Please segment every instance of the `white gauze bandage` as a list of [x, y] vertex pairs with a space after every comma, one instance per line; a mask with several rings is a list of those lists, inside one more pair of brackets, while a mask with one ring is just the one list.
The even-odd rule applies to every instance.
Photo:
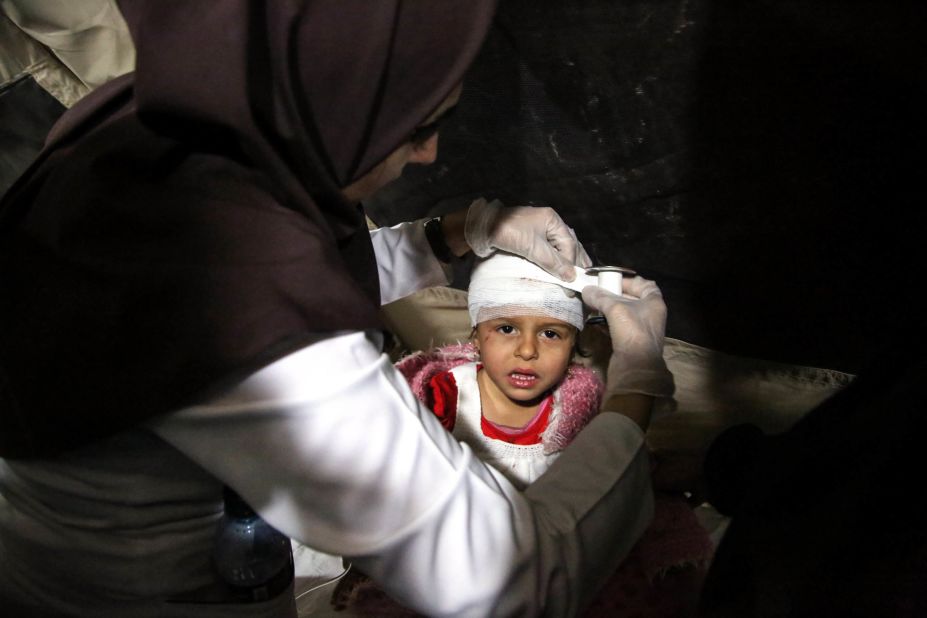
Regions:
[[558, 280], [528, 260], [509, 254], [497, 252], [486, 258], [477, 260], [471, 275], [468, 293], [468, 308], [472, 326], [491, 319], [529, 315], [549, 317], [564, 321], [581, 330], [584, 324], [583, 307], [582, 301], [576, 293], [554, 282]]

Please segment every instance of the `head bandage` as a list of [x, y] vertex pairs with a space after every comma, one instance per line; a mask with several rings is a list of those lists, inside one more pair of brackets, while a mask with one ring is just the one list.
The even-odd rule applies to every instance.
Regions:
[[583, 304], [577, 294], [556, 283], [557, 279], [536, 265], [518, 256], [497, 252], [487, 258], [478, 260], [472, 272], [468, 293], [468, 308], [472, 326], [491, 319], [529, 315], [554, 318], [569, 323], [581, 331], [584, 325]]

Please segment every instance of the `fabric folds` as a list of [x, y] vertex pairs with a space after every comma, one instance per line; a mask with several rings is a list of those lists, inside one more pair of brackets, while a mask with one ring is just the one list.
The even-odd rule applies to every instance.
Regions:
[[89, 95], [58, 121], [40, 158], [10, 190], [0, 205], [0, 318], [5, 326], [0, 337], [0, 455], [8, 458], [53, 454], [193, 403], [310, 341], [314, 333], [378, 328], [379, 291], [374, 256], [361, 207], [344, 201], [339, 191], [387, 157], [461, 80], [491, 22], [493, 2], [364, 2], [357, 0], [295, 2], [155, 2], [127, 0], [122, 5], [137, 48], [137, 71]]

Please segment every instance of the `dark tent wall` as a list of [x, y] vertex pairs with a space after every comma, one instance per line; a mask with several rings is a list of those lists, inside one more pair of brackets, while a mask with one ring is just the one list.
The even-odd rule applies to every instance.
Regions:
[[[448, 210], [478, 195], [557, 207], [599, 263], [626, 265], [660, 282], [670, 307], [668, 335], [730, 353], [855, 372], [885, 345], [919, 337], [924, 305], [918, 298], [924, 276], [921, 154], [927, 133], [927, 42], [924, 3], [893, 0], [583, 0], [502, 0], [494, 30], [468, 78], [458, 111], [443, 131], [437, 165], [411, 169], [366, 207], [380, 225]], [[44, 134], [63, 107], [26, 77], [0, 89], [0, 192], [6, 188], [39, 148]]]
[[442, 132], [437, 165], [411, 170], [366, 206], [379, 224], [450, 210], [477, 195], [557, 207], [599, 263], [627, 265], [660, 282], [671, 310], [667, 335], [736, 354], [855, 372], [885, 344], [919, 335], [919, 289], [925, 271], [919, 249], [923, 226], [920, 152], [926, 136], [925, 8], [919, 3], [880, 1], [589, 0], [582, 2], [503, 0], [492, 35], [467, 80], [458, 113]]

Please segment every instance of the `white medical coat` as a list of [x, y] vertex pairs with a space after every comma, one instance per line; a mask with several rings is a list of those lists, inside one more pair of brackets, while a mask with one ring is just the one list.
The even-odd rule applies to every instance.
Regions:
[[[543, 476], [521, 493], [454, 439], [417, 400], [381, 349], [379, 332], [320, 333], [316, 342], [259, 370], [214, 400], [159, 417], [148, 424], [52, 459], [0, 462], [0, 596], [86, 616], [280, 616], [281, 602], [231, 607], [183, 602], [184, 595], [215, 582], [210, 560], [215, 523], [221, 514], [221, 484], [233, 486], [268, 522], [295, 540], [325, 552], [346, 556], [405, 605], [432, 616], [548, 615], [565, 616], [576, 613], [623, 558], [649, 522], [652, 512], [649, 466], [642, 431], [623, 414], [599, 414]], [[428, 286], [446, 283], [445, 273], [429, 251], [421, 222], [373, 231], [384, 303]]]

